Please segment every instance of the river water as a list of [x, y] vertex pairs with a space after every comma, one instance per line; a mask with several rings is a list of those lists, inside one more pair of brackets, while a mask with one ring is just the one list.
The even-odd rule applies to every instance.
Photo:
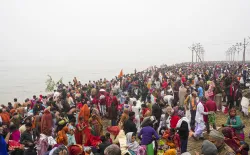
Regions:
[[86, 83], [90, 80], [97, 80], [101, 78], [106, 78], [110, 80], [119, 74], [120, 70], [123, 68], [125, 74], [134, 72], [135, 66], [136, 66], [138, 71], [149, 67], [147, 62], [139, 64], [126, 62], [122, 63], [112, 62], [102, 62], [94, 63], [94, 61], [85, 61], [75, 62], [73, 61], [64, 63], [48, 62], [44, 60], [27, 61], [9, 60], [4, 59], [0, 61], [0, 103], [5, 105], [9, 102], [13, 102], [13, 99], [16, 98], [22, 103], [26, 98], [32, 98], [33, 95], [39, 96], [41, 94], [46, 94], [45, 91], [46, 86], [45, 82], [49, 77], [46, 75], [51, 75], [54, 81], [58, 81], [63, 76], [63, 82], [67, 83], [76, 77], [80, 80], [82, 84]]

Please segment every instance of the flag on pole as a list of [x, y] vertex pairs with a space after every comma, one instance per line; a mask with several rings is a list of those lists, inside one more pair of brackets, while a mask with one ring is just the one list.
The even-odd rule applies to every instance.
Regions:
[[121, 78], [123, 75], [123, 68], [120, 72], [120, 75], [119, 73], [118, 78]]

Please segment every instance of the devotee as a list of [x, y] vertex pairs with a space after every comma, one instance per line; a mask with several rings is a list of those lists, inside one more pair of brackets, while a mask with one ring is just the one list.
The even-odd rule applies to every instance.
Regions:
[[52, 115], [49, 110], [50, 109], [45, 109], [41, 119], [41, 133], [42, 133], [48, 136], [51, 136], [52, 132], [52, 128], [53, 122]]
[[3, 155], [8, 155], [7, 148], [8, 138], [10, 135], [9, 133], [9, 136], [6, 136], [6, 140], [3, 136], [3, 128], [0, 124], [0, 154]]
[[236, 115], [236, 109], [232, 108], [233, 109], [230, 109], [228, 118], [226, 124], [221, 125], [225, 127], [230, 127], [234, 129], [237, 137], [241, 140], [244, 141], [245, 139], [244, 131], [243, 130], [245, 126], [242, 122], [240, 116]]
[[148, 155], [153, 155], [154, 153], [153, 144], [151, 143], [155, 140], [159, 140], [159, 136], [156, 132], [153, 127], [153, 123], [152, 122], [150, 123], [146, 126], [142, 128], [138, 135], [138, 137], [141, 141], [141, 145], [146, 145], [147, 147], [147, 149]]
[[189, 121], [185, 116], [185, 112], [183, 110], [180, 110], [179, 109], [178, 114], [180, 118], [180, 119], [177, 124], [176, 128], [180, 137], [181, 147], [181, 153], [183, 153], [187, 152], [187, 146], [188, 142], [189, 132], [191, 128], [190, 127]]
[[91, 131], [92, 135], [96, 136], [100, 136], [103, 135], [103, 127], [101, 119], [98, 115], [93, 114], [89, 120], [89, 123], [92, 129]]
[[201, 149], [201, 153], [204, 155], [218, 155], [218, 151], [215, 145], [211, 142], [207, 140], [203, 141]]
[[104, 151], [107, 147], [111, 145], [111, 143], [107, 140], [105, 136], [101, 136], [101, 138], [100, 138], [102, 142], [103, 143], [99, 144], [97, 148], [98, 148], [98, 152], [97, 150], [98, 154], [97, 153], [94, 155], [104, 155]]
[[182, 106], [184, 105], [185, 96], [187, 92], [187, 90], [184, 85], [185, 84], [182, 84], [179, 89], [179, 105]]
[[207, 101], [206, 102], [205, 107], [207, 108], [208, 112], [214, 112], [213, 114], [209, 114], [208, 117], [208, 126], [209, 130], [207, 131], [210, 131], [210, 125], [212, 125], [213, 129], [217, 130], [216, 129], [216, 115], [215, 115], [217, 111], [217, 107], [215, 102], [209, 97]]
[[125, 122], [124, 127], [125, 134], [130, 133], [128, 132], [132, 132], [136, 134], [137, 132], [136, 124], [134, 122], [135, 117], [135, 113], [134, 112], [130, 112], [129, 115], [129, 119]]
[[160, 103], [159, 99], [156, 99], [156, 103], [154, 105], [153, 103], [152, 110], [152, 116], [156, 116], [155, 117], [157, 121], [155, 124], [154, 129], [157, 130], [159, 126], [162, 112], [162, 110], [159, 104], [160, 104], [159, 101]]
[[[196, 126], [194, 135], [193, 133], [193, 138], [196, 140], [200, 139], [198, 138], [203, 138], [203, 130], [206, 128], [204, 119], [204, 115], [212, 114], [215, 112], [206, 112], [204, 111], [204, 107], [202, 103], [203, 102], [199, 102], [197, 106], [196, 116], [195, 118], [196, 124], [195, 124]], [[204, 101], [204, 98], [201, 98], [202, 101]]]
[[226, 144], [225, 144], [224, 140], [225, 138], [222, 133], [218, 132], [220, 131], [212, 130], [209, 135], [209, 141], [210, 141], [216, 146], [218, 151], [218, 155], [236, 155], [234, 151]]
[[225, 137], [225, 143], [235, 151], [235, 153], [240, 153], [242, 155], [248, 155], [249, 147], [249, 145], [243, 141], [240, 140], [235, 134], [235, 133], [232, 128], [228, 127], [224, 127], [222, 130], [222, 133]]
[[58, 144], [62, 144], [66, 146], [68, 145], [68, 139], [67, 134], [69, 131], [68, 127], [66, 126], [64, 127], [63, 128], [63, 129], [58, 132], [56, 141], [57, 141]]

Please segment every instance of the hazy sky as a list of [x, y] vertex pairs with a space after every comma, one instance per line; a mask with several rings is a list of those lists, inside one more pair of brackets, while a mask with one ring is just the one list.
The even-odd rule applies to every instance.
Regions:
[[[0, 103], [6, 103], [16, 97], [22, 100], [35, 94], [43, 93], [45, 86], [44, 82], [48, 74], [57, 79], [64, 77], [65, 82], [69, 81], [75, 76], [79, 78], [83, 83], [89, 80], [95, 80], [102, 77], [112, 78], [123, 68], [125, 73], [131, 72], [135, 68], [139, 69], [146, 68], [152, 65], [169, 64], [187, 61], [191, 61], [191, 52], [188, 48], [192, 43], [199, 42], [204, 46], [206, 52], [205, 56], [205, 60], [225, 60], [225, 51], [231, 46], [237, 42], [243, 41], [243, 38], [250, 36], [250, 0], [130, 0], [20, 0], [0, 0]], [[250, 55], [250, 48], [248, 48], [247, 58], [249, 61]]]
[[225, 51], [233, 44], [237, 42], [242, 41], [244, 37], [250, 36], [250, 0], [184, 0], [180, 1], [166, 0], [156, 0], [152, 1], [144, 0], [77, 0], [70, 1], [60, 0], [44, 0], [40, 1], [32, 0], [2, 0], [0, 3], [0, 42], [1, 60], [23, 60], [22, 65], [38, 64], [43, 65], [45, 60], [47, 64], [72, 63], [75, 59], [75, 65], [79, 61], [86, 62], [95, 61], [96, 65], [104, 63], [108, 63], [112, 65], [118, 62], [136, 64], [155, 64], [179, 62], [191, 60], [191, 53], [188, 48], [193, 42], [200, 42], [204, 47], [206, 51], [205, 60], [225, 60]]

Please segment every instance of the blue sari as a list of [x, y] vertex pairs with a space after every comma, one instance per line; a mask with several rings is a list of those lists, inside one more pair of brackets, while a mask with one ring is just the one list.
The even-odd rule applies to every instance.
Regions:
[[7, 145], [3, 136], [1, 134], [0, 137], [0, 155], [8, 155], [7, 149]]

